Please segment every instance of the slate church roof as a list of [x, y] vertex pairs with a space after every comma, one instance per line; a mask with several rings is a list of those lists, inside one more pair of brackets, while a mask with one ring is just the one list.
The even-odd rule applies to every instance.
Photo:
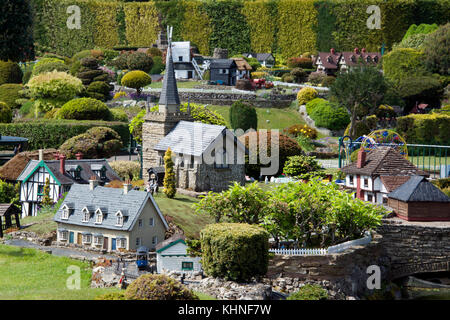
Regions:
[[394, 191], [388, 194], [388, 198], [399, 200], [405, 202], [450, 202], [450, 198], [439, 189], [430, 182], [423, 176], [413, 176], [405, 183], [399, 187]]
[[415, 175], [430, 176], [427, 172], [420, 170], [393, 148], [384, 146], [380, 146], [368, 152], [366, 156], [366, 160], [362, 168], [357, 168], [357, 162], [354, 162], [342, 168], [342, 171], [347, 174], [351, 174], [371, 176], [408, 176]]
[[178, 92], [176, 80], [175, 76], [174, 67], [171, 50], [169, 48], [168, 53], [168, 61], [165, 72], [163, 80], [162, 90], [160, 96], [159, 105], [180, 105], [180, 100]]
[[[168, 224], [150, 193], [141, 191], [131, 190], [125, 195], [122, 188], [111, 188], [98, 186], [91, 190], [89, 185], [73, 185], [67, 195], [54, 217], [54, 221], [61, 223], [65, 223], [75, 225], [116, 230], [131, 231], [133, 228], [146, 203], [150, 200], [155, 208], [166, 229], [169, 228]], [[95, 213], [99, 208], [103, 214], [103, 220], [101, 224], [95, 224]], [[123, 226], [116, 226], [117, 219], [115, 214], [120, 210], [124, 217]], [[91, 214], [89, 222], [82, 222], [84, 208], [87, 208]], [[66, 205], [69, 209], [69, 219], [61, 219], [62, 212]]]

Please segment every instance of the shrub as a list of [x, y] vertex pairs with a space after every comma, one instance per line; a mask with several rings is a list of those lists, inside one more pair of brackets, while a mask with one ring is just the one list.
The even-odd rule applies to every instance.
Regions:
[[443, 89], [439, 80], [433, 77], [424, 76], [420, 77], [409, 77], [402, 80], [399, 84], [397, 89], [400, 96], [405, 102], [405, 106], [404, 110], [405, 114], [415, 106], [417, 102], [422, 103], [426, 103], [432, 108], [438, 108], [440, 105], [440, 100], [443, 94]]
[[309, 69], [313, 68], [312, 59], [307, 57], [292, 57], [287, 60], [287, 64], [288, 68], [296, 68]]
[[14, 184], [16, 185], [7, 182], [0, 179], [0, 203], [13, 203], [18, 205], [20, 202], [19, 203], [20, 191], [20, 183]]
[[208, 226], [202, 230], [200, 235], [202, 255], [202, 265], [206, 274], [213, 277], [218, 277], [233, 281], [248, 281], [255, 277], [265, 276], [268, 268], [268, 244], [269, 234], [263, 229], [257, 226], [237, 223], [221, 223]]
[[6, 103], [11, 109], [15, 109], [20, 107], [20, 104], [15, 101], [21, 98], [20, 92], [23, 88], [21, 84], [2, 84], [4, 85], [0, 85], [0, 101], [2, 101]]
[[127, 97], [128, 94], [126, 92], [122, 91], [119, 91], [115, 93], [113, 97], [114, 100], [119, 99], [125, 97]]
[[110, 293], [107, 293], [94, 298], [94, 300], [126, 300], [125, 295], [123, 292], [114, 292]]
[[308, 77], [308, 82], [309, 82], [313, 85], [317, 86], [323, 82], [326, 77], [327, 77], [325, 73], [319, 72], [312, 72]]
[[5, 103], [1, 101], [0, 102], [0, 123], [10, 123], [12, 120], [13, 115], [12, 112], [11, 108]]
[[434, 32], [437, 28], [438, 30], [438, 25], [436, 24], [420, 24], [418, 27], [416, 24], [412, 24], [408, 29], [405, 34], [402, 40], [402, 41], [407, 39], [414, 35], [425, 35]]
[[144, 118], [146, 114], [146, 110], [141, 110], [131, 121], [130, 125], [129, 123], [129, 128], [130, 132], [133, 136], [133, 137], [138, 143], [142, 144], [142, 127], [144, 122]]
[[255, 72], [251, 72], [251, 78], [253, 79], [257, 79], [264, 78], [269, 74], [266, 72], [257, 71]]
[[88, 96], [95, 99], [103, 101], [107, 101], [110, 95], [111, 87], [110, 85], [103, 81], [95, 81], [91, 83], [88, 86], [86, 91]]
[[152, 69], [153, 64], [153, 60], [148, 54], [141, 52], [134, 52], [128, 56], [127, 61], [128, 69], [131, 70], [138, 70], [143, 71], [147, 73]]
[[[190, 103], [191, 115], [194, 120], [198, 122], [215, 125], [226, 126], [226, 122], [222, 115], [212, 110], [208, 109], [205, 105]], [[180, 105], [180, 112], [187, 112], [187, 103], [185, 103]]]
[[288, 300], [326, 300], [328, 297], [328, 292], [320, 286], [316, 285], [307, 284], [302, 287], [296, 292], [290, 295], [287, 299]]
[[320, 164], [317, 162], [315, 157], [305, 156], [302, 155], [298, 156], [293, 156], [289, 157], [284, 166], [283, 171], [286, 175], [293, 177], [300, 177], [305, 174], [316, 171], [320, 171], [322, 169]]
[[309, 115], [311, 114], [313, 110], [317, 108], [317, 106], [328, 103], [328, 101], [322, 98], [315, 98], [306, 103], [306, 110]]
[[329, 87], [335, 82], [336, 78], [337, 77], [331, 76], [327, 76], [323, 78], [320, 84], [324, 87]]
[[45, 113], [44, 118], [45, 119], [56, 119], [59, 111], [61, 109], [59, 108], [55, 108]]
[[85, 58], [93, 58], [91, 50], [84, 50], [79, 52], [74, 55], [73, 55], [72, 59], [75, 61], [79, 61]]
[[[269, 165], [262, 165], [259, 156], [262, 154], [271, 157], [272, 134], [269, 130], [267, 133], [267, 138], [259, 131], [254, 132], [249, 132], [239, 137], [239, 139], [246, 147], [249, 151], [250, 155], [246, 157], [246, 173], [250, 176], [255, 177], [259, 177], [261, 173], [261, 168], [271, 166]], [[277, 173], [281, 173], [284, 164], [288, 157], [302, 154], [302, 150], [296, 141], [283, 134], [279, 134], [278, 143], [279, 154], [274, 156], [279, 160], [279, 169]], [[257, 160], [255, 164], [251, 163], [249, 158], [253, 155], [258, 156]], [[265, 139], [267, 143], [261, 142], [262, 147], [260, 151], [260, 139]], [[254, 141], [256, 141], [256, 143], [249, 144]]]
[[7, 124], [0, 124], [0, 134], [4, 135], [25, 137], [29, 139], [28, 146], [29, 150], [34, 150], [50, 148], [58, 149], [65, 141], [73, 137], [84, 133], [88, 130], [94, 127], [109, 127], [118, 132], [124, 145], [128, 144], [130, 140], [130, 135], [127, 123], [118, 122], [67, 120], [32, 119], [32, 120], [22, 119], [13, 123]]
[[237, 129], [242, 129], [244, 132], [251, 128], [256, 130], [258, 125], [258, 120], [256, 110], [254, 107], [240, 100], [235, 102], [234, 102], [230, 109], [230, 123], [232, 128], [236, 130]]
[[397, 118], [397, 131], [409, 144], [414, 143], [421, 144], [442, 145], [446, 145], [450, 139], [450, 120], [450, 115], [442, 113], [434, 113], [430, 114], [413, 114], [406, 116]]
[[304, 82], [307, 78], [307, 73], [301, 68], [295, 68], [291, 70], [291, 73], [290, 73], [293, 78], [295, 83], [299, 83]]
[[0, 61], [0, 85], [7, 83], [16, 83], [18, 84], [22, 82], [23, 73], [21, 69], [18, 64], [11, 61]]
[[138, 180], [140, 175], [140, 163], [136, 161], [114, 161], [109, 163], [111, 167], [123, 181], [130, 180]]
[[176, 193], [176, 183], [174, 169], [174, 163], [172, 159], [172, 152], [170, 148], [169, 147], [165, 153], [164, 159], [165, 171], [164, 179], [163, 183], [164, 187], [163, 193], [164, 192], [168, 198], [174, 198]]
[[409, 37], [405, 39], [404, 39], [399, 43], [394, 45], [392, 49], [409, 48], [417, 50], [421, 50], [426, 39], [428, 35], [426, 34], [414, 34]]
[[404, 48], [406, 49], [400, 48], [402, 49], [396, 49], [383, 56], [383, 68], [385, 77], [390, 80], [397, 84], [401, 81], [410, 77], [418, 76], [422, 76], [426, 73], [424, 61], [425, 56], [423, 52], [414, 49]]
[[303, 105], [312, 100], [318, 97], [318, 92], [313, 88], [308, 87], [304, 87], [298, 92], [297, 97], [298, 103], [299, 105]]
[[293, 136], [296, 137], [301, 135], [309, 139], [313, 139], [317, 138], [317, 130], [305, 124], [304, 125], [298, 124], [294, 125], [293, 125], [286, 129], [284, 131]]
[[29, 70], [24, 73], [22, 78], [22, 82], [24, 85], [27, 84], [30, 79], [31, 79], [32, 75], [32, 70]]
[[449, 75], [450, 65], [450, 56], [449, 52], [450, 40], [450, 23], [448, 23], [442, 26], [441, 26], [434, 32], [429, 35], [424, 42], [423, 46], [425, 63], [427, 70], [433, 73], [437, 72], [442, 75]]
[[154, 58], [157, 57], [161, 57], [163, 56], [163, 52], [159, 49], [154, 47], [152, 47], [147, 50], [147, 54]]
[[289, 73], [290, 74], [286, 73], [284, 75], [283, 73], [282, 80], [283, 82], [292, 83], [294, 82], [294, 77]]
[[120, 70], [124, 70], [128, 69], [128, 58], [131, 54], [131, 52], [125, 52], [121, 54], [111, 62], [111, 65], [115, 67]]
[[54, 71], [49, 73], [40, 74], [31, 78], [26, 86], [30, 89], [31, 96], [36, 102], [35, 104], [39, 111], [48, 111], [53, 108], [58, 107], [74, 98], [78, 94], [82, 93], [83, 87], [82, 82], [77, 78], [63, 72]]
[[111, 120], [114, 121], [127, 122], [128, 124], [128, 116], [126, 112], [123, 109], [113, 108], [111, 110], [110, 108], [111, 116]]
[[160, 74], [165, 69], [165, 65], [162, 60], [162, 57], [158, 56], [154, 56], [156, 57], [153, 57], [153, 65], [150, 71], [150, 74]]
[[127, 288], [124, 295], [127, 300], [198, 300], [198, 297], [190, 290], [185, 286], [181, 284], [176, 280], [164, 275], [152, 274], [146, 274], [141, 276], [131, 283]]
[[74, 159], [76, 154], [80, 152], [88, 159], [96, 159], [109, 158], [117, 153], [122, 147], [122, 143], [120, 140], [120, 136], [112, 129], [105, 127], [94, 127], [82, 134], [71, 138], [62, 144], [59, 150], [63, 154], [69, 159]]
[[62, 62], [61, 61], [57, 61], [55, 62], [51, 62], [39, 64], [36, 64], [34, 68], [33, 67], [32, 76], [34, 76], [43, 73], [51, 72], [57, 70], [55, 71], [63, 72], [67, 72], [69, 71], [69, 67]]
[[319, 127], [323, 127], [332, 130], [339, 130], [345, 128], [350, 122], [350, 118], [348, 113], [346, 109], [341, 107], [336, 106], [330, 103], [320, 104], [309, 114], [311, 118], [315, 121], [315, 125]]
[[62, 119], [89, 120], [108, 120], [111, 118], [111, 114], [107, 106], [102, 102], [98, 100], [90, 98], [79, 98], [70, 101], [63, 105], [58, 113], [58, 117]]
[[136, 89], [138, 95], [140, 95], [142, 88], [146, 86], [151, 84], [151, 77], [146, 73], [142, 71], [138, 70], [134, 71], [131, 71], [126, 74], [122, 77], [121, 82], [122, 85], [127, 87]]
[[386, 105], [380, 105], [377, 110], [376, 113], [376, 117], [379, 118], [391, 118], [396, 117], [396, 113], [393, 107]]

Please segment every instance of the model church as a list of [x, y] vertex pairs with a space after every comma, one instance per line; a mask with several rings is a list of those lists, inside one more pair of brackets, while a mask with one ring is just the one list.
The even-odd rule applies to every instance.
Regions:
[[165, 73], [159, 103], [159, 108], [157, 112], [152, 112], [148, 108], [143, 127], [143, 168], [145, 182], [149, 181], [149, 172], [161, 172], [164, 168], [164, 155], [169, 147], [174, 155], [174, 169], [178, 188], [193, 190], [197, 192], [210, 191], [220, 192], [226, 189], [235, 181], [241, 184], [245, 184], [245, 146], [236, 137], [233, 133], [224, 126], [213, 125], [195, 122], [191, 116], [189, 108], [186, 113], [180, 111], [180, 103], [174, 69], [171, 47], [171, 41], [169, 40]]

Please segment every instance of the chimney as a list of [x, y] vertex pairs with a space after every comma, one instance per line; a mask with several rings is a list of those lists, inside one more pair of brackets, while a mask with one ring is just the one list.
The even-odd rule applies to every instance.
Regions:
[[45, 160], [44, 159], [44, 153], [42, 149], [39, 149], [39, 161]]
[[55, 153], [54, 155], [54, 159], [57, 160], [59, 160], [59, 153]]
[[357, 168], [363, 168], [365, 164], [366, 160], [366, 152], [362, 149], [360, 149], [358, 153], [357, 164]]
[[92, 192], [98, 185], [98, 182], [95, 176], [92, 176], [89, 180], [89, 188]]
[[129, 193], [128, 192], [132, 190], [132, 186], [131, 181], [127, 180], [123, 185], [123, 189], [124, 189], [123, 191], [125, 195]]
[[59, 154], [60, 166], [60, 172], [61, 174], [65, 174], [65, 164], [66, 156], [62, 154], [60, 156]]
[[81, 160], [83, 158], [83, 154], [80, 152], [75, 155], [77, 160]]
[[333, 48], [331, 48], [330, 52], [333, 56], [335, 53], [335, 49]]
[[356, 48], [354, 48], [354, 52], [355, 54], [359, 54], [359, 50], [356, 46]]
[[362, 48], [361, 51], [362, 53], [366, 53], [366, 49], [364, 48]]

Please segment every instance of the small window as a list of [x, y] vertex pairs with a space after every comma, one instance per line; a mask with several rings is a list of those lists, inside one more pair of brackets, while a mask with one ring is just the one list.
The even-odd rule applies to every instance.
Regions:
[[367, 188], [369, 187], [369, 182], [367, 178], [364, 178], [364, 187]]
[[123, 216], [121, 212], [119, 211], [116, 215], [116, 226], [123, 226]]
[[189, 168], [194, 168], [194, 156], [192, 155], [191, 154], [189, 164]]
[[44, 187], [43, 185], [38, 185], [37, 189], [37, 193], [40, 197], [41, 196], [43, 195], [43, 191]]
[[96, 213], [96, 218], [95, 223], [98, 224], [102, 224], [103, 220], [103, 215], [101, 211], [99, 209]]
[[141, 240], [138, 236], [136, 239], [136, 246], [140, 246], [141, 244]]
[[158, 243], [158, 239], [157, 236], [153, 236], [155, 237], [152, 237], [152, 244], [155, 245]]
[[142, 219], [139, 219], [138, 222], [138, 226], [141, 227], [143, 226], [143, 222]]
[[185, 271], [192, 271], [193, 269], [193, 262], [182, 262], [182, 270]]
[[61, 219], [68, 220], [69, 218], [69, 209], [66, 207], [65, 207], [62, 212]]
[[149, 221], [149, 226], [154, 226], [154, 218], [150, 218]]
[[60, 240], [65, 241], [69, 240], [68, 239], [68, 231], [60, 231]]
[[94, 237], [94, 244], [97, 245], [102, 245], [103, 243], [103, 236], [99, 235], [95, 236]]
[[183, 57], [181, 56], [178, 57], [179, 62], [182, 62], [183, 61]]
[[82, 240], [83, 244], [90, 244], [92, 241], [92, 235], [90, 234], [86, 234], [82, 235]]
[[373, 202], [373, 195], [372, 194], [368, 194], [367, 197], [367, 201], [369, 202]]
[[125, 249], [126, 247], [127, 239], [125, 238], [119, 238], [121, 239], [117, 239], [117, 248], [120, 248]]
[[387, 197], [383, 197], [382, 202], [384, 203], [382, 204], [387, 204], [388, 202], [388, 198]]
[[82, 222], [89, 222], [90, 216], [90, 215], [89, 211], [85, 208], [84, 210], [83, 208], [83, 215]]
[[349, 178], [349, 185], [353, 185], [354, 183], [353, 179], [354, 181], [353, 175], [350, 175]]

